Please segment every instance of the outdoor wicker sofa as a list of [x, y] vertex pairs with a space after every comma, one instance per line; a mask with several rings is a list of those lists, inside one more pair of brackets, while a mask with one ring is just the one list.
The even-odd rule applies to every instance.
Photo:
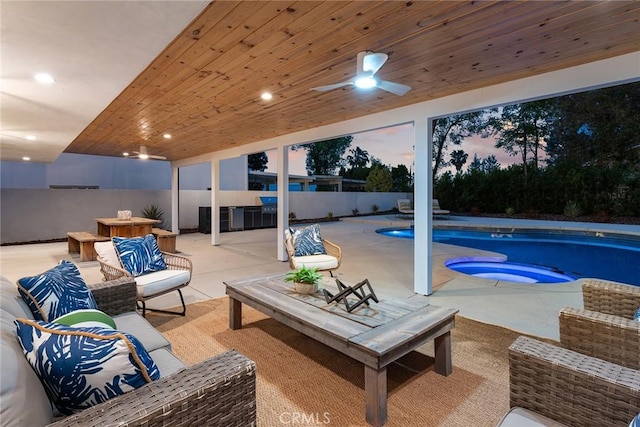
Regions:
[[502, 421], [500, 427], [521, 425], [524, 418], [535, 425], [602, 426], [628, 426], [630, 422], [640, 411], [640, 322], [632, 320], [633, 314], [640, 305], [640, 288], [606, 281], [588, 279], [583, 284], [584, 309], [566, 307], [560, 311], [560, 345], [520, 336], [509, 348], [510, 377], [510, 405], [512, 409]]
[[124, 277], [119, 279], [88, 285], [100, 309], [113, 318], [119, 331], [131, 333], [143, 343], [160, 369], [160, 378], [131, 391], [67, 417], [54, 417], [51, 404], [40, 381], [24, 356], [16, 335], [15, 318], [31, 316], [28, 308], [18, 294], [16, 286], [2, 277], [0, 319], [2, 346], [1, 399], [2, 426], [103, 426], [107, 425], [148, 426], [158, 425], [167, 426], [251, 426], [256, 424], [256, 384], [255, 363], [236, 351], [228, 351], [195, 365], [188, 367], [172, 353], [169, 342], [136, 311], [136, 284], [132, 277]]

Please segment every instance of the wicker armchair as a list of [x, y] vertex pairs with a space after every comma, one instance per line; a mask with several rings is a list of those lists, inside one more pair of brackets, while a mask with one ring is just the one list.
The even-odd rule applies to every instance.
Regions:
[[563, 346], [587, 355], [601, 359], [633, 369], [640, 370], [640, 322], [632, 320], [634, 313], [640, 306], [640, 287], [593, 279], [588, 279], [583, 284], [583, 300], [585, 309], [567, 307], [560, 310], [560, 340]]
[[[640, 305], [640, 287], [592, 279], [583, 282], [583, 298], [585, 309], [567, 307], [560, 310], [560, 342], [563, 347], [520, 336], [509, 349], [510, 372], [510, 404], [512, 408], [523, 408], [566, 425], [628, 426], [630, 421], [640, 412], [640, 322], [632, 320], [633, 314]], [[510, 413], [500, 426], [508, 426]], [[550, 425], [542, 421], [541, 425]]]
[[[640, 371], [631, 369], [564, 348], [527, 337], [520, 337], [509, 347], [510, 381], [510, 406], [523, 408], [568, 426], [626, 427], [640, 410]], [[503, 421], [502, 426], [512, 425]]]
[[[141, 306], [143, 317], [147, 310], [182, 315], [186, 315], [186, 307], [181, 289], [190, 283], [192, 275], [192, 263], [189, 258], [166, 252], [161, 252], [168, 270], [141, 275], [135, 278], [137, 286], [137, 298]], [[130, 273], [123, 268], [121, 264], [111, 241], [105, 242], [95, 242], [94, 245], [101, 272], [107, 281], [123, 277], [133, 277]], [[150, 309], [146, 307], [146, 300], [174, 291], [178, 291], [183, 311], [178, 312], [156, 309]], [[155, 284], [159, 282], [163, 284], [160, 286]]]
[[295, 256], [295, 251], [293, 238], [289, 230], [285, 230], [285, 245], [288, 256], [290, 268], [296, 270], [304, 265], [308, 268], [318, 267], [318, 270], [329, 271], [331, 276], [333, 276], [332, 272], [337, 269], [338, 269], [341, 263], [342, 251], [340, 247], [334, 243], [326, 239], [322, 239], [326, 251], [326, 255], [313, 255], [298, 257]]
[[[63, 418], [49, 426], [95, 426], [116, 425], [139, 426], [187, 426], [191, 425], [212, 426], [256, 426], [256, 384], [255, 363], [236, 351], [228, 351], [195, 365], [186, 368], [129, 392], [87, 409], [77, 414]], [[135, 283], [129, 278], [124, 277], [118, 280], [94, 285], [89, 285], [99, 307], [108, 314], [113, 315], [136, 310], [136, 299]]]

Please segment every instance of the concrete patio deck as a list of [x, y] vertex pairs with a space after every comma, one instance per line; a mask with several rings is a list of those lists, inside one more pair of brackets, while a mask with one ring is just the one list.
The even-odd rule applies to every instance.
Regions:
[[[435, 292], [429, 297], [433, 304], [458, 308], [461, 316], [505, 327], [525, 333], [554, 339], [558, 338], [558, 311], [565, 306], [582, 307], [580, 282], [573, 282], [564, 284], [540, 286], [497, 281], [472, 277], [449, 270], [442, 264], [447, 258], [468, 255], [481, 251], [444, 244], [434, 243], [433, 258], [433, 280]], [[376, 228], [392, 226], [408, 226], [410, 221], [392, 216], [376, 216], [352, 218], [321, 224], [322, 236], [340, 245], [343, 252], [343, 262], [336, 275], [345, 283], [354, 283], [368, 277], [378, 296], [413, 296], [413, 240], [395, 239], [375, 233]], [[178, 235], [176, 246], [181, 253], [191, 258], [194, 268], [192, 282], [183, 292], [187, 303], [225, 296], [224, 280], [228, 280], [284, 273], [289, 270], [288, 263], [276, 260], [276, 229], [260, 229], [221, 234], [221, 246], [210, 245], [211, 236], [198, 233]], [[97, 262], [80, 262], [78, 256], [67, 254], [67, 242], [0, 247], [0, 273], [13, 281], [25, 276], [34, 275], [52, 267], [61, 259], [69, 259], [76, 262], [86, 282], [96, 282], [102, 279]], [[556, 227], [621, 231], [640, 236], [640, 226], [628, 226], [608, 224], [553, 223]], [[437, 221], [438, 225], [466, 223], [471, 226], [503, 223], [500, 219], [453, 217]], [[147, 306], [154, 308], [168, 308], [179, 304], [178, 294], [169, 294], [150, 301]], [[528, 227], [550, 226], [547, 221], [530, 221], [523, 223]], [[508, 220], [504, 225], [513, 224], [515, 220]]]

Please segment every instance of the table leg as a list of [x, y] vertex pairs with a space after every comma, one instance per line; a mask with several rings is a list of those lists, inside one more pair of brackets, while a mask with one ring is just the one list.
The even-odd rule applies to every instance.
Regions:
[[447, 332], [435, 338], [434, 342], [435, 352], [435, 372], [441, 375], [447, 376], [452, 373], [451, 339], [450, 332]]
[[239, 301], [229, 297], [229, 328], [233, 330], [241, 329], [242, 325], [242, 303]]
[[365, 365], [365, 398], [366, 406], [365, 413], [367, 422], [375, 427], [381, 426], [385, 424], [387, 420], [387, 371], [386, 366], [377, 370], [369, 366]]

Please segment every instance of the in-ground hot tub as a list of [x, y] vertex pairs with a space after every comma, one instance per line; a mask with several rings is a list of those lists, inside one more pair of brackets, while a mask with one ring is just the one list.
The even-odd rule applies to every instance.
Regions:
[[554, 271], [551, 269], [532, 265], [509, 262], [503, 260], [480, 257], [465, 257], [463, 258], [455, 258], [447, 260], [444, 265], [452, 270], [477, 277], [521, 283], [553, 284], [569, 282], [577, 279], [569, 275]]

